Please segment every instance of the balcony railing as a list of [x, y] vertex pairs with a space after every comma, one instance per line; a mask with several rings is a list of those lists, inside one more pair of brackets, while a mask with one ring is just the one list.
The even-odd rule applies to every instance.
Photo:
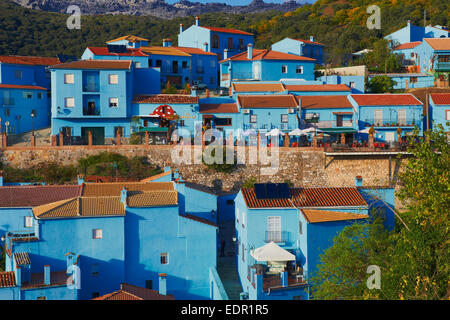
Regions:
[[234, 72], [232, 77], [234, 81], [235, 80], [260, 80], [260, 75], [252, 72]]
[[365, 121], [366, 122], [366, 126], [370, 126], [372, 124], [376, 127], [413, 127], [418, 124], [419, 124], [419, 120], [414, 119], [398, 120], [383, 120], [371, 118], [366, 118]]
[[86, 116], [100, 116], [100, 109], [98, 108], [93, 109], [83, 108], [83, 115]]
[[84, 85], [83, 87], [83, 91], [86, 92], [99, 92], [99, 86], [95, 84], [87, 84], [89, 85]]
[[437, 62], [436, 65], [435, 70], [438, 71], [449, 71], [450, 69], [450, 62]]
[[285, 231], [266, 231], [265, 234], [265, 242], [269, 242], [274, 241], [272, 242], [279, 243], [288, 242], [289, 238], [289, 232]]
[[302, 126], [306, 126], [309, 124], [317, 128], [352, 128], [353, 126], [353, 120], [344, 120], [340, 123], [336, 121], [312, 121], [312, 119], [302, 119], [301, 122]]

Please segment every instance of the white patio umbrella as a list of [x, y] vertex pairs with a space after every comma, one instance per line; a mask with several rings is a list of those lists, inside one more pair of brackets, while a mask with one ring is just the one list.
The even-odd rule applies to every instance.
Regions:
[[268, 132], [268, 135], [272, 136], [276, 136], [283, 135], [283, 132], [277, 128], [275, 128]]
[[[362, 130], [359, 130], [358, 133], [369, 133], [370, 127], [368, 127]], [[378, 131], [374, 130], [374, 133], [378, 133]]]
[[302, 136], [307, 134], [301, 130], [302, 129], [297, 128], [295, 129], [288, 134], [291, 136]]
[[279, 262], [286, 261], [296, 261], [295, 255], [294, 255], [282, 248], [272, 241], [269, 243], [250, 252], [251, 256], [258, 261], [281, 261]]
[[311, 127], [310, 127], [306, 129], [301, 130], [305, 133], [317, 132], [321, 132], [323, 131], [317, 128]]
[[255, 135], [257, 134], [255, 129], [248, 129], [242, 132], [244, 133], [241, 133], [245, 136]]

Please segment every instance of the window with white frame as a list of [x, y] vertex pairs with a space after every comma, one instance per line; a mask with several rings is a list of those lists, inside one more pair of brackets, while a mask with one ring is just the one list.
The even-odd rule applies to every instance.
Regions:
[[287, 65], [283, 65], [281, 69], [283, 74], [286, 74], [287, 72]]
[[355, 88], [355, 82], [349, 82], [349, 84], [351, 88]]
[[169, 254], [167, 253], [161, 253], [160, 256], [160, 260], [161, 264], [169, 264]]
[[383, 110], [375, 110], [374, 113], [374, 124], [377, 125], [382, 125], [383, 117]]
[[445, 113], [445, 118], [446, 120], [450, 120], [450, 110], [446, 110]]
[[268, 225], [267, 231], [267, 235], [266, 239], [268, 242], [272, 241], [277, 242], [281, 242], [281, 216], [269, 216], [267, 219], [267, 227]]
[[109, 98], [109, 107], [113, 108], [117, 108], [118, 106], [119, 99], [117, 98]]
[[102, 229], [93, 229], [92, 232], [92, 238], [95, 239], [102, 239], [103, 235]]
[[296, 68], [296, 73], [299, 74], [303, 74], [303, 66], [299, 65], [297, 65]]
[[406, 110], [398, 110], [398, 121], [399, 125], [406, 125]]
[[283, 123], [287, 123], [289, 122], [289, 118], [288, 114], [282, 114], [281, 117], [281, 122]]
[[136, 68], [141, 68], [141, 62], [136, 62], [135, 64]]
[[250, 123], [257, 123], [257, 115], [253, 114], [251, 115], [250, 116]]
[[64, 83], [67, 84], [74, 84], [74, 74], [64, 74]]
[[66, 98], [65, 99], [65, 107], [71, 108], [75, 106], [75, 101], [73, 97], [68, 97]]
[[25, 228], [29, 228], [33, 227], [33, 217], [29, 216], [25, 216], [27, 217], [24, 217], [24, 224]]
[[109, 84], [118, 84], [118, 75], [116, 74], [110, 74], [109, 77]]

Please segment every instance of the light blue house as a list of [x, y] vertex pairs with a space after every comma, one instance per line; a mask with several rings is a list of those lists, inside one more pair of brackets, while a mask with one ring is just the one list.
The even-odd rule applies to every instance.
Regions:
[[409, 42], [396, 46], [392, 48], [392, 52], [399, 55], [401, 59], [403, 67], [404, 66], [415, 66], [418, 60], [418, 55], [415, 49], [418, 46], [423, 42], [421, 41], [415, 41], [413, 42]]
[[224, 60], [220, 61], [221, 87], [230, 87], [232, 82], [239, 81], [279, 81], [286, 78], [295, 79], [314, 80], [314, 66], [317, 60], [307, 57], [265, 49], [254, 49], [250, 44], [247, 51], [236, 55], [229, 58], [224, 55]]
[[323, 63], [323, 44], [315, 41], [312, 35], [309, 40], [297, 39], [286, 38], [277, 42], [272, 45], [272, 50], [311, 58], [315, 59], [319, 65]]
[[439, 125], [442, 125], [445, 132], [450, 131], [450, 93], [431, 93], [429, 96], [429, 115], [430, 122], [428, 128], [435, 128]]
[[414, 42], [418, 41], [422, 41], [426, 38], [449, 38], [449, 30], [442, 26], [437, 25], [433, 26], [429, 25], [425, 27], [417, 26], [413, 25], [408, 19], [407, 25], [404, 27], [384, 37], [387, 40], [391, 43], [391, 48], [402, 44]]
[[[244, 291], [250, 300], [276, 300], [309, 299], [309, 287], [308, 280], [315, 272], [320, 261], [320, 254], [331, 245], [334, 237], [346, 226], [356, 222], [364, 222], [368, 220], [379, 201], [384, 200], [392, 204], [393, 190], [368, 193], [364, 189], [353, 187], [330, 188], [288, 188], [286, 184], [255, 184], [254, 188], [243, 188], [235, 199], [236, 211], [235, 221], [238, 275]], [[389, 217], [389, 222], [393, 221], [393, 207], [385, 210], [385, 217]], [[366, 199], [372, 199], [369, 203]]]
[[415, 49], [418, 55], [418, 61], [417, 63], [420, 67], [420, 71], [424, 73], [434, 74], [436, 78], [442, 81], [448, 81], [448, 75], [450, 71], [450, 38], [425, 38], [421, 45], [417, 46]]
[[386, 76], [392, 79], [395, 83], [393, 89], [408, 89], [421, 88], [434, 87], [434, 77], [431, 75], [423, 73], [389, 73], [387, 74], [370, 74], [368, 77], [369, 81], [375, 77], [380, 76]]
[[206, 52], [211, 52], [217, 54], [218, 60], [225, 59], [224, 50], [226, 50], [229, 57], [240, 53], [246, 50], [248, 45], [253, 43], [253, 34], [241, 30], [213, 27], [201, 26], [199, 17], [195, 17], [195, 24], [185, 30], [183, 24], [180, 25], [180, 32], [178, 36], [178, 46], [183, 47], [187, 47], [200, 49]]
[[367, 94], [363, 95], [350, 95], [349, 100], [358, 112], [358, 126], [360, 130], [368, 127], [373, 126], [375, 130], [375, 136], [377, 140], [388, 143], [399, 142], [399, 133], [402, 140], [406, 138], [407, 135], [411, 134], [416, 126], [419, 130], [419, 135], [423, 135], [423, 104], [416, 97], [411, 94]]

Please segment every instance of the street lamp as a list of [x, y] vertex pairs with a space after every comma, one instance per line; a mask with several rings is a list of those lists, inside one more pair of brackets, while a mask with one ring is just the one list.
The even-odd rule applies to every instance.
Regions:
[[34, 136], [34, 118], [36, 115], [35, 109], [34, 111], [33, 109], [30, 115], [32, 119], [32, 136]]

